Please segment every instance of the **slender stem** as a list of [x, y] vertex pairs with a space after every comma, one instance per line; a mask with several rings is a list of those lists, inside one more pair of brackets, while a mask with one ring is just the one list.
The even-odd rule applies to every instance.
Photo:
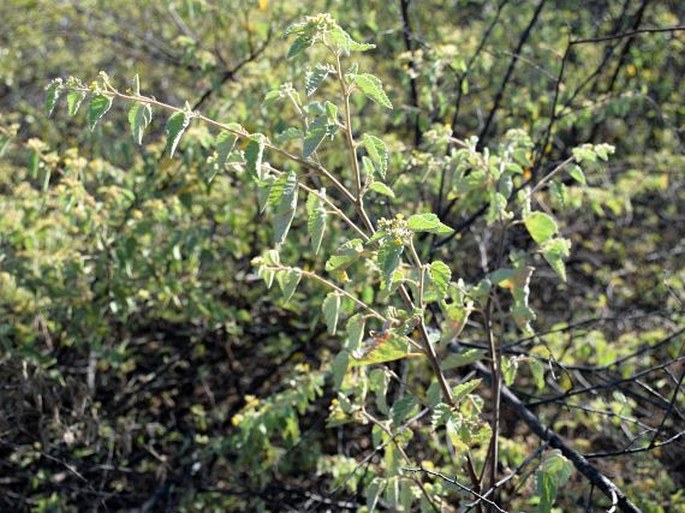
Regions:
[[388, 319], [376, 310], [360, 300], [353, 295], [329, 280], [312, 272], [288, 266], [276, 265], [278, 266], [265, 266], [266, 270], [279, 271], [297, 271], [304, 277], [314, 280], [330, 288], [349, 299], [373, 316], [384, 322]]
[[575, 157], [571, 156], [562, 162], [557, 166], [549, 173], [538, 182], [528, 194], [528, 197], [531, 197], [545, 185], [552, 178], [567, 166], [571, 163], [575, 161]]
[[351, 111], [349, 98], [351, 93], [350, 89], [345, 83], [339, 52], [334, 52], [336, 63], [337, 76], [339, 81], [343, 97], [343, 103], [345, 119], [345, 135], [347, 140], [347, 144], [350, 151], [350, 160], [351, 166], [354, 176], [356, 191], [356, 197], [355, 204], [361, 205], [361, 195], [362, 189], [361, 174], [356, 152], [356, 146], [353, 135], [352, 128]]

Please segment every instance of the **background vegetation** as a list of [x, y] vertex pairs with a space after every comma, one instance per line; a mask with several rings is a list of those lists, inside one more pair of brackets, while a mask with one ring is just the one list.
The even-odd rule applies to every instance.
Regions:
[[[462, 343], [485, 347], [487, 333], [495, 335], [505, 383], [536, 419], [606, 475], [644, 512], [685, 512], [684, 330], [685, 122], [685, 6], [678, 1], [616, 0], [601, 2], [527, 1], [315, 2], [191, 0], [87, 1], [10, 0], [0, 4], [0, 255], [0, 508], [4, 511], [288, 511], [396, 510], [495, 511], [494, 506], [453, 483], [475, 487], [468, 463], [485, 472], [495, 400], [488, 378], [488, 355], [468, 347], [455, 354], [451, 337], [436, 345], [445, 375], [453, 386], [482, 377], [461, 408], [467, 431], [457, 435], [435, 419], [434, 377], [425, 359], [411, 358], [349, 371], [345, 383], [330, 370], [351, 329], [331, 336], [320, 309], [330, 289], [304, 279], [288, 302], [275, 287], [269, 291], [252, 261], [273, 246], [272, 217], [260, 213], [260, 193], [240, 159], [216, 166], [213, 126], [192, 121], [172, 158], [167, 150], [166, 113], [156, 110], [140, 147], [130, 133], [127, 102], [114, 101], [111, 111], [90, 130], [86, 106], [70, 117], [65, 94], [49, 119], [45, 110], [45, 86], [55, 77], [79, 76], [87, 86], [103, 69], [116, 89], [125, 92], [138, 73], [144, 95], [182, 109], [184, 104], [218, 122], [239, 124], [249, 133], [261, 133], [299, 155], [302, 143], [287, 140], [303, 120], [292, 103], [263, 100], [288, 81], [303, 100], [336, 101], [337, 85], [329, 78], [311, 99], [306, 96], [304, 74], [323, 58], [319, 47], [287, 59], [293, 39], [282, 36], [288, 26], [325, 10], [357, 41], [374, 43], [376, 48], [347, 59], [382, 79], [392, 111], [357, 94], [351, 97], [355, 138], [370, 132], [383, 140], [389, 151], [385, 184], [368, 193], [366, 202], [371, 220], [435, 212], [452, 233], [416, 235], [416, 251], [425, 262], [441, 260], [472, 295], [500, 267], [535, 266], [529, 285], [530, 330], [509, 318], [510, 296], [493, 292], [494, 328], [475, 313], [459, 335]], [[506, 479], [490, 497], [507, 511], [571, 511], [604, 511], [612, 502], [524, 421], [519, 409], [503, 401], [496, 478]], [[536, 209], [553, 215], [572, 248], [562, 281], [521, 224], [504, 229], [489, 191], [457, 181], [455, 143], [477, 135], [477, 151], [503, 152], [508, 140], [525, 150], [512, 186], [550, 185], [539, 192]], [[324, 273], [324, 261], [355, 234], [333, 215], [317, 255], [308, 240], [303, 198], [279, 260], [330, 278], [366, 304], [402, 307], [381, 294], [373, 257], [348, 273]], [[342, 131], [321, 145], [314, 157], [350, 188], [354, 181]], [[585, 143], [609, 143], [616, 148], [608, 163], [582, 163], [583, 173], [547, 175]], [[436, 303], [425, 311], [431, 326], [449, 332], [450, 313]], [[347, 396], [380, 423], [340, 410]], [[278, 169], [308, 173], [276, 155], [267, 156]], [[454, 364], [454, 356], [470, 352], [485, 363]], [[340, 325], [356, 307], [343, 300]], [[492, 484], [485, 475], [481, 493]]]

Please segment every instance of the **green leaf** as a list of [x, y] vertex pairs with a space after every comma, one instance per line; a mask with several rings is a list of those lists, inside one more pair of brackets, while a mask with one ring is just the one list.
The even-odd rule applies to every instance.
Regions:
[[73, 90], [68, 93], [67, 97], [68, 113], [70, 116], [74, 116], [77, 112], [82, 102], [86, 98], [86, 93], [82, 91], [75, 91]]
[[186, 112], [174, 112], [169, 118], [166, 124], [167, 146], [169, 149], [169, 155], [172, 157], [176, 149], [185, 130], [189, 124], [190, 118]]
[[550, 216], [542, 212], [533, 212], [524, 218], [524, 223], [528, 231], [535, 242], [540, 245], [551, 238], [557, 233], [558, 229], [556, 221]]
[[367, 509], [370, 513], [376, 511], [376, 507], [379, 499], [385, 487], [385, 480], [378, 478], [374, 478], [371, 483], [366, 490], [366, 501]]
[[462, 383], [458, 385], [452, 389], [453, 399], [453, 403], [457, 403], [462, 399], [475, 390], [480, 384], [483, 381], [479, 378]]
[[362, 366], [388, 362], [400, 359], [406, 357], [408, 353], [408, 343], [405, 337], [403, 337], [393, 332], [386, 332], [378, 335], [370, 342], [363, 345], [359, 350], [352, 354], [351, 366]]
[[270, 191], [267, 201], [267, 205], [273, 209], [274, 235], [274, 244], [283, 244], [285, 240], [293, 219], [295, 215], [297, 203], [297, 186], [298, 182], [296, 173], [292, 171], [286, 174], [281, 174], [273, 184]]
[[391, 408], [390, 413], [390, 417], [394, 426], [400, 426], [402, 422], [417, 410], [418, 406], [416, 399], [412, 395], [407, 395], [396, 401]]
[[377, 193], [393, 198], [395, 198], [394, 192], [388, 186], [381, 182], [376, 181], [369, 184], [369, 189]]
[[429, 276], [435, 285], [439, 293], [439, 299], [442, 299], [446, 296], [449, 283], [451, 279], [451, 270], [443, 261], [434, 261], [429, 265], [428, 272]]
[[234, 149], [237, 141], [237, 136], [230, 132], [223, 129], [216, 137], [214, 143], [217, 153], [217, 164], [221, 167], [223, 167]]
[[446, 422], [446, 432], [454, 448], [458, 452], [466, 452], [469, 448], [467, 444], [466, 444], [462, 435], [462, 419], [453, 414]]
[[367, 97], [373, 101], [389, 109], [393, 109], [393, 106], [383, 89], [382, 83], [380, 79], [374, 75], [366, 73], [368, 74], [359, 74], [354, 77], [354, 83], [365, 95]]
[[432, 213], [425, 214], [412, 215], [407, 222], [408, 228], [415, 232], [426, 232], [441, 235], [448, 235], [454, 232], [453, 229], [441, 223], [437, 215]]
[[296, 38], [290, 47], [287, 55], [287, 59], [290, 59], [310, 47], [313, 43], [313, 39], [310, 35], [306, 34], [302, 34]]
[[[310, 193], [307, 199], [306, 209], [308, 214], [308, 222], [307, 226], [312, 248], [315, 254], [319, 252], [326, 226], [327, 215], [323, 200], [315, 194]], [[327, 189], [323, 188], [318, 191], [320, 196], [325, 197]]]
[[511, 357], [509, 358], [502, 358], [502, 372], [504, 380], [505, 385], [510, 386], [514, 383], [518, 368], [518, 357]]
[[328, 293], [322, 304], [322, 309], [327, 328], [329, 334], [334, 335], [336, 334], [341, 302], [340, 295], [336, 292]]
[[485, 356], [485, 351], [473, 348], [469, 348], [457, 353], [451, 353], [441, 361], [440, 366], [441, 370], [445, 371], [469, 365], [484, 358]]
[[365, 331], [365, 318], [360, 314], [355, 314], [349, 318], [346, 325], [346, 331], [347, 337], [345, 343], [345, 348], [351, 352], [357, 351], [361, 344]]
[[48, 116], [52, 114], [63, 89], [63, 82], [61, 78], [58, 78], [51, 81], [46, 88], [45, 106]]
[[353, 239], [342, 244], [328, 260], [325, 265], [325, 270], [329, 272], [344, 270], [361, 257], [364, 253], [364, 245], [362, 239]]
[[94, 130], [97, 123], [108, 111], [112, 105], [112, 97], [97, 93], [92, 98], [90, 102], [88, 116], [89, 123], [91, 130]]
[[317, 64], [313, 69], [308, 69], [305, 74], [305, 92], [307, 96], [311, 96], [320, 86], [321, 84], [332, 71], [334, 70], [329, 66], [321, 64]]
[[566, 271], [564, 261], [569, 257], [570, 253], [571, 242], [567, 239], [561, 238], [553, 238], [544, 243], [541, 248], [542, 254], [545, 259], [565, 283], [566, 281]]
[[377, 260], [383, 274], [387, 290], [391, 287], [393, 274], [399, 265], [401, 260], [400, 258], [405, 246], [400, 241], [399, 245], [396, 240], [386, 237], [382, 243], [378, 252]]
[[573, 164], [568, 169], [568, 174], [577, 182], [583, 185], [587, 184], [586, 178], [580, 166]]
[[388, 165], [388, 159], [389, 153], [387, 147], [383, 141], [379, 138], [369, 134], [364, 134], [363, 139], [363, 143], [366, 150], [381, 178], [385, 179]]
[[536, 386], [538, 390], [542, 390], [545, 385], [544, 371], [544, 367], [541, 361], [535, 358], [528, 359], [528, 364], [535, 382]]
[[265, 139], [263, 135], [259, 134], [256, 134], [252, 136], [250, 141], [245, 149], [244, 154], [246, 162], [246, 170], [248, 171], [249, 175], [256, 179], [261, 180], [263, 179], [262, 161], [265, 144]]
[[303, 143], [303, 157], [308, 158], [317, 150], [324, 138], [332, 138], [335, 133], [335, 125], [329, 124], [327, 116], [319, 116], [312, 121], [307, 128]]
[[287, 303], [292, 297], [302, 277], [301, 270], [297, 268], [293, 268], [291, 269], [283, 270], [278, 273], [277, 277], [279, 285], [284, 296], [284, 301]]
[[142, 144], [142, 138], [145, 130], [152, 120], [152, 112], [150, 104], [142, 104], [135, 101], [129, 110], [128, 119], [134, 141], [138, 144]]
[[566, 459], [559, 450], [553, 450], [550, 454], [543, 462], [536, 474], [536, 484], [539, 500], [537, 507], [535, 513], [551, 513], [558, 493], [559, 489], [566, 484], [574, 469], [573, 463]]
[[332, 371], [333, 385], [335, 391], [339, 390], [342, 384], [349, 365], [349, 360], [350, 356], [348, 350], [344, 350], [337, 354], [333, 361], [332, 366]]

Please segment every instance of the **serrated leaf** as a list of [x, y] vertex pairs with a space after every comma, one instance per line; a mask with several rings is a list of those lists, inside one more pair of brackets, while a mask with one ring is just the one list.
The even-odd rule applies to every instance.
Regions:
[[75, 91], [73, 90], [68, 92], [67, 98], [68, 114], [73, 117], [77, 112], [79, 108], [86, 96], [86, 93], [82, 91]]
[[369, 187], [370, 190], [383, 195], [393, 198], [395, 198], [394, 192], [388, 186], [381, 182], [375, 181], [370, 184]]
[[426, 398], [429, 406], [432, 408], [441, 402], [442, 396], [442, 392], [439, 384], [437, 380], [433, 380], [430, 385], [426, 393]]
[[97, 93], [96, 92], [91, 99], [89, 107], [88, 118], [91, 130], [94, 130], [97, 123], [108, 111], [112, 105], [112, 97]]
[[535, 242], [540, 245], [551, 238], [557, 233], [558, 229], [556, 221], [550, 216], [542, 212], [532, 212], [524, 218], [524, 223], [528, 231]]
[[46, 88], [45, 106], [48, 116], [51, 116], [52, 113], [62, 92], [63, 88], [63, 83], [62, 79], [58, 78], [51, 81]]
[[284, 301], [287, 303], [292, 297], [302, 277], [301, 270], [296, 268], [290, 269], [280, 271], [277, 276], [278, 282], [284, 297]]
[[574, 164], [568, 168], [568, 172], [569, 176], [582, 185], [586, 185], [587, 181], [585, 176], [580, 166]]
[[320, 86], [321, 84], [332, 71], [330, 67], [322, 64], [318, 64], [312, 69], [308, 69], [305, 75], [305, 92], [307, 96], [311, 96]]
[[[327, 216], [323, 200], [315, 194], [310, 193], [307, 199], [306, 209], [308, 214], [308, 222], [307, 226], [312, 248], [315, 254], [319, 252], [326, 226]], [[326, 188], [319, 189], [319, 194], [325, 198]]]
[[388, 164], [388, 157], [389, 155], [387, 147], [383, 141], [379, 138], [369, 134], [364, 134], [363, 139], [364, 146], [368, 154], [380, 176], [385, 180]]
[[329, 125], [327, 116], [321, 116], [314, 119], [308, 126], [304, 137], [303, 146], [303, 157], [308, 158], [317, 150], [324, 138], [328, 137], [332, 137], [335, 132], [331, 125]]
[[561, 238], [555, 238], [547, 241], [541, 246], [542, 255], [552, 268], [560, 277], [565, 283], [567, 279], [564, 260], [569, 257], [570, 253], [571, 242], [567, 239]]
[[327, 327], [328, 333], [332, 335], [336, 335], [341, 302], [339, 293], [331, 292], [325, 298], [322, 305], [322, 310]]
[[457, 353], [451, 353], [441, 361], [440, 366], [441, 370], [445, 371], [469, 365], [484, 358], [485, 356], [485, 351], [473, 348], [469, 348]]
[[439, 299], [442, 299], [446, 296], [449, 283], [451, 279], [451, 270], [443, 261], [434, 261], [429, 265], [428, 272], [429, 276], [435, 285], [439, 293]]
[[345, 343], [345, 348], [351, 352], [357, 351], [359, 348], [365, 332], [365, 318], [360, 314], [355, 314], [349, 318], [346, 325], [346, 333], [347, 335]]
[[246, 169], [249, 175], [261, 181], [264, 178], [262, 168], [262, 162], [265, 143], [264, 136], [260, 134], [256, 134], [252, 136], [250, 141], [245, 149], [244, 153], [246, 164]]
[[518, 368], [518, 361], [517, 357], [512, 357], [508, 358], [502, 358], [502, 373], [504, 380], [505, 385], [510, 386], [514, 383]]
[[353, 239], [342, 244], [328, 260], [325, 265], [325, 270], [329, 272], [344, 270], [361, 257], [364, 253], [364, 245], [362, 239]]
[[346, 373], [348, 368], [350, 356], [348, 350], [342, 350], [334, 359], [332, 365], [332, 370], [333, 386], [335, 391], [339, 390], [343, 382]]
[[372, 74], [358, 74], [354, 78], [354, 84], [363, 92], [366, 97], [388, 109], [392, 109], [394, 107], [383, 89], [382, 82], [379, 78]]
[[454, 448], [458, 452], [466, 452], [469, 448], [462, 437], [461, 428], [461, 419], [452, 414], [446, 423], [446, 432]]
[[386, 286], [389, 290], [392, 284], [392, 277], [394, 272], [400, 264], [401, 258], [400, 260], [401, 255], [404, 250], [404, 245], [390, 238], [386, 238], [382, 243], [378, 251], [377, 260], [383, 274]]
[[267, 201], [267, 205], [273, 209], [272, 215], [274, 227], [274, 244], [280, 244], [284, 243], [296, 211], [298, 182], [296, 173], [292, 171], [291, 172], [282, 174], [278, 177], [271, 187]]
[[260, 214], [264, 212], [268, 205], [268, 200], [271, 188], [276, 179], [273, 175], [267, 175], [262, 181], [258, 182], [257, 187], [259, 210]]
[[287, 55], [287, 59], [290, 59], [310, 47], [313, 43], [313, 39], [310, 35], [304, 34], [300, 34], [295, 40], [290, 47]]
[[177, 148], [182, 136], [190, 121], [190, 118], [186, 112], [182, 111], [183, 112], [176, 112], [171, 115], [166, 123], [167, 145], [170, 157], [172, 157]]
[[216, 137], [214, 143], [217, 153], [217, 163], [220, 167], [224, 166], [228, 158], [235, 147], [237, 140], [237, 136], [226, 130], [222, 130]]
[[403, 358], [408, 355], [408, 343], [405, 337], [403, 337], [393, 332], [385, 332], [375, 337], [369, 342], [365, 344], [356, 352], [352, 354], [353, 358], [350, 363], [351, 366], [362, 366], [388, 362]]
[[142, 138], [145, 130], [152, 120], [152, 112], [150, 104], [142, 104], [135, 101], [129, 110], [128, 119], [134, 141], [138, 144], [142, 144]]
[[462, 399], [472, 392], [479, 386], [482, 381], [480, 378], [478, 378], [458, 385], [452, 389], [453, 399], [454, 403], [458, 403]]
[[407, 224], [408, 228], [415, 232], [426, 232], [441, 235], [448, 235], [455, 231], [441, 222], [436, 214], [430, 213], [426, 214], [421, 214], [413, 215], [408, 219]]
[[390, 411], [390, 417], [394, 426], [400, 426], [402, 422], [412, 414], [416, 412], [418, 405], [416, 399], [412, 396], [408, 395], [401, 398], [394, 403]]

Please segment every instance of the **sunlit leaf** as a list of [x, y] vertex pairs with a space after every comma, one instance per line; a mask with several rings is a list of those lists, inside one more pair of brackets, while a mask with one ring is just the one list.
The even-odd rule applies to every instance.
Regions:
[[407, 220], [408, 228], [415, 232], [426, 232], [441, 235], [450, 235], [454, 230], [441, 222], [436, 214], [430, 213], [423, 214], [413, 215]]
[[329, 334], [334, 335], [336, 334], [341, 302], [340, 295], [336, 292], [330, 292], [325, 298], [322, 305], [322, 309], [327, 328]]
[[354, 83], [365, 95], [367, 97], [373, 101], [389, 109], [394, 107], [383, 89], [382, 83], [380, 79], [374, 75], [366, 73], [368, 74], [359, 74], [354, 77]]
[[91, 130], [93, 131], [98, 121], [108, 112], [112, 105], [112, 97], [99, 93], [95, 93], [91, 99], [88, 114], [88, 119]]
[[557, 223], [550, 215], [537, 211], [536, 212], [532, 212], [524, 218], [524, 223], [528, 231], [535, 242], [540, 245], [551, 238], [557, 233], [558, 229]]

